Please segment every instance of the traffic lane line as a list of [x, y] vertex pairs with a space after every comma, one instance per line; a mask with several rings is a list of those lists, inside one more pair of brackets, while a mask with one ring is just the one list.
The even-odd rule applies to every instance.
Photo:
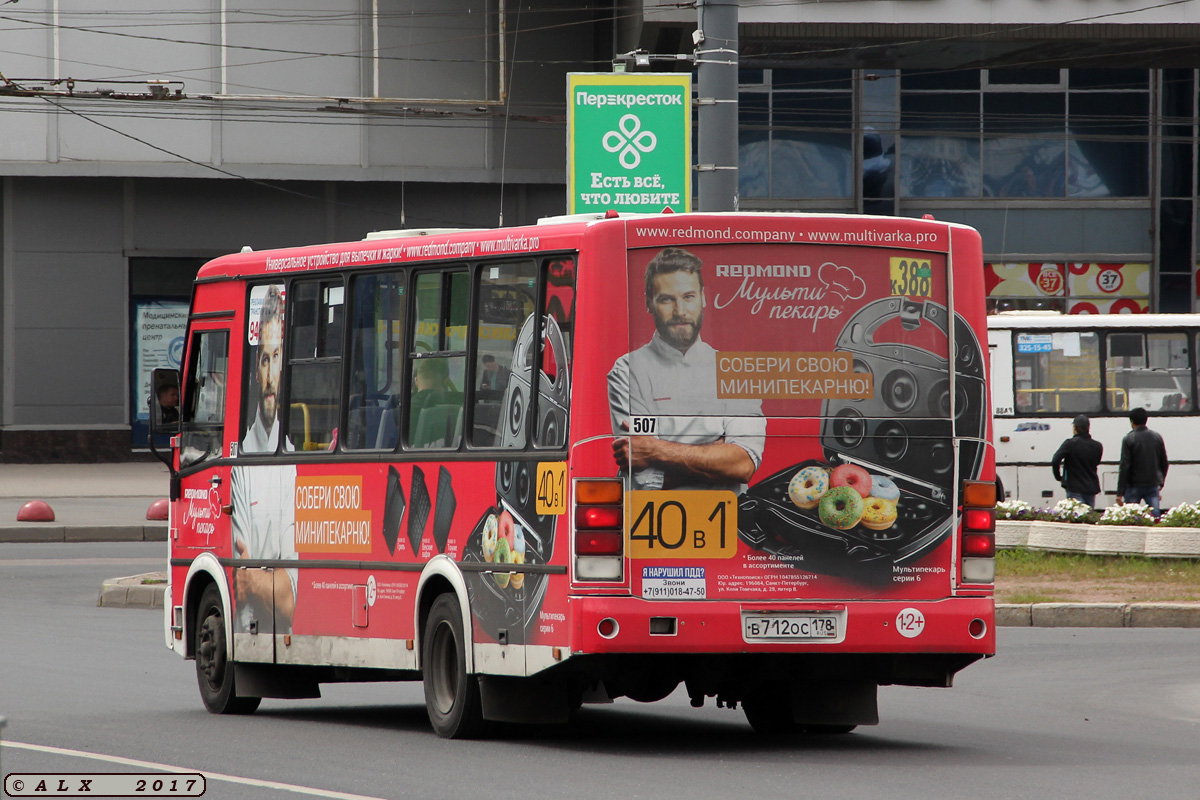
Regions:
[[93, 558], [30, 559], [8, 559], [0, 558], [0, 565], [7, 566], [53, 566], [57, 565], [78, 566], [103, 565], [149, 565], [166, 567], [166, 558], [157, 558], [135, 557], [128, 558], [112, 557], [97, 557]]
[[329, 790], [280, 782], [249, 778], [172, 765], [56, 747], [9, 741], [0, 741], [0, 747], [17, 749], [89, 759], [115, 764], [176, 774], [200, 773], [206, 780], [219, 781], [254, 787], [288, 791], [295, 793], [339, 800], [387, 800], [382, 798]]

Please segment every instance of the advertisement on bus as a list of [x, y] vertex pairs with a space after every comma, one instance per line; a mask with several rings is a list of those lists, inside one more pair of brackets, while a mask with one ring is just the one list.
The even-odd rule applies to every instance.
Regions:
[[[964, 478], [979, 476], [985, 431], [983, 353], [965, 321], [949, 322], [945, 254], [897, 248], [765, 243], [707, 244], [701, 229], [696, 244], [631, 249], [628, 262], [629, 352], [617, 358], [607, 378], [615, 458], [631, 482], [626, 511], [634, 592], [647, 599], [785, 599], [803, 597], [940, 597], [949, 588], [949, 546], [954, 525], [955, 435], [975, 438], [958, 451]], [[949, 352], [953, 340], [957, 373], [952, 405]]]

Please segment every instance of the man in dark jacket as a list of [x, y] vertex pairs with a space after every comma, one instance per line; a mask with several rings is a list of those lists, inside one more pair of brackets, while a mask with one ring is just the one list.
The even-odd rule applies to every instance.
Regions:
[[1160, 490], [1164, 484], [1169, 465], [1164, 443], [1160, 435], [1146, 427], [1148, 416], [1145, 408], [1134, 408], [1129, 415], [1132, 429], [1123, 439], [1122, 445], [1117, 492], [1119, 504], [1145, 501], [1157, 518], [1160, 514]]
[[1059, 482], [1066, 491], [1066, 496], [1080, 501], [1094, 508], [1096, 495], [1100, 492], [1100, 487], [1097, 470], [1102, 457], [1103, 445], [1090, 436], [1090, 418], [1081, 414], [1073, 420], [1074, 436], [1065, 440], [1053, 456], [1052, 469], [1055, 480]]

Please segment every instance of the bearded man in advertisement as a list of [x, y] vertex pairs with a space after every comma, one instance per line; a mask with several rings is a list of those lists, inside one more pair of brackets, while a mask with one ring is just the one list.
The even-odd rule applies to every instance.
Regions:
[[[665, 248], [651, 259], [645, 271], [645, 306], [657, 329], [647, 344], [617, 359], [608, 376], [608, 393], [614, 434], [613, 453], [618, 466], [631, 472], [633, 489], [721, 489], [741, 493], [761, 462], [767, 428], [760, 400], [718, 398], [717, 388], [717, 351], [701, 339], [706, 304], [701, 259], [682, 248]], [[631, 418], [653, 417], [653, 431], [631, 436]]]

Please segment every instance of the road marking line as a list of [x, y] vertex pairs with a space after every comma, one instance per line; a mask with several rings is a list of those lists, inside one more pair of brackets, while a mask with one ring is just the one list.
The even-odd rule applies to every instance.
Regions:
[[321, 789], [317, 788], [210, 772], [189, 767], [184, 767], [55, 747], [18, 742], [2, 741], [0, 746], [47, 753], [85, 758], [144, 769], [158, 770], [169, 773], [200, 773], [207, 779], [264, 788], [274, 789], [339, 800], [386, 800], [381, 798]]
[[161, 566], [165, 571], [167, 564], [166, 558], [135, 558], [99, 557], [95, 558], [30, 559], [0, 559], [0, 566], [52, 566], [65, 565], [78, 566], [126, 564], [131, 565], [150, 565]]

